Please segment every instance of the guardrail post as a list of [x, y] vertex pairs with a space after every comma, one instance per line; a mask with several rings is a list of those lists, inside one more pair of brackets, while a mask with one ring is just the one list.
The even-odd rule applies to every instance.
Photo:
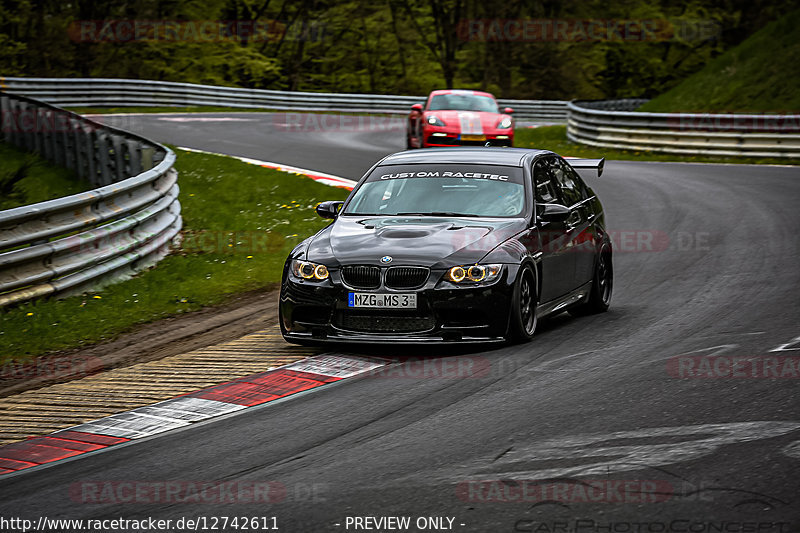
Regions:
[[143, 170], [149, 170], [155, 166], [154, 157], [155, 153], [155, 149], [151, 147], [147, 146], [142, 146], [140, 150], [141, 156], [141, 164]]
[[107, 185], [113, 182], [111, 167], [111, 147], [109, 141], [110, 135], [104, 130], [99, 130], [97, 134], [97, 149], [96, 154], [99, 172], [96, 178], [96, 185]]
[[39, 153], [43, 153], [44, 142], [44, 137], [43, 133], [46, 133], [46, 117], [43, 109], [39, 108], [35, 108], [32, 114], [33, 122], [32, 126], [33, 130], [33, 151]]
[[91, 129], [86, 133], [87, 143], [87, 174], [86, 178], [95, 187], [99, 185], [98, 178], [98, 152], [97, 133], [96, 129]]
[[75, 125], [76, 128], [74, 133], [76, 142], [76, 174], [84, 179], [87, 178], [88, 162], [88, 152], [89, 148], [87, 140], [87, 136], [84, 125], [80, 122], [76, 122]]
[[9, 111], [9, 97], [0, 92], [0, 140], [7, 142], [8, 133], [7, 131], [12, 124], [13, 117]]
[[77, 156], [76, 158], [77, 147], [75, 125], [75, 120], [70, 117], [67, 121], [67, 125], [64, 138], [65, 143], [64, 146], [64, 165], [68, 168], [75, 170], [77, 169]]
[[136, 140], [127, 140], [128, 166], [128, 174], [138, 174], [142, 172], [141, 143]]
[[22, 127], [21, 125], [22, 103], [14, 101], [11, 109], [12, 115], [12, 119], [14, 122], [14, 126], [10, 138], [11, 143], [17, 147], [22, 148], [24, 143]]
[[54, 114], [59, 115], [58, 120], [58, 128], [56, 128], [51, 137], [51, 141], [53, 153], [51, 161], [59, 165], [64, 166], [66, 165], [66, 153], [65, 149], [66, 143], [66, 137], [69, 126], [69, 117], [59, 113], [53, 109]]
[[111, 158], [110, 158], [113, 181], [117, 181], [123, 178], [125, 171], [125, 156], [124, 152], [125, 146], [121, 137], [115, 134], [110, 135], [110, 140], [112, 148]]
[[54, 158], [54, 138], [58, 129], [61, 127], [59, 122], [60, 118], [52, 110], [44, 109], [43, 111], [48, 126], [42, 135], [43, 141], [42, 151], [41, 152], [45, 159], [52, 161]]
[[26, 104], [23, 104], [18, 121], [23, 134], [22, 135], [22, 147], [29, 151], [33, 151], [35, 148], [34, 132], [32, 130], [29, 119], [30, 115], [30, 106]]

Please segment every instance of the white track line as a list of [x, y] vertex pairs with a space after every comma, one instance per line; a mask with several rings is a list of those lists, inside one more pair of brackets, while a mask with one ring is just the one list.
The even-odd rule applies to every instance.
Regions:
[[355, 186], [356, 181], [334, 175], [284, 164], [237, 156], [212, 152], [196, 149], [184, 147], [177, 147], [181, 150], [198, 153], [229, 157], [236, 159], [245, 163], [295, 174], [303, 175], [326, 185], [351, 189]]

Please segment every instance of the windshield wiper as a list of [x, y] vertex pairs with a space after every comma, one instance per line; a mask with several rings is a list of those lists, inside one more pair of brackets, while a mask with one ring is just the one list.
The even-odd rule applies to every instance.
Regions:
[[448, 212], [438, 211], [432, 212], [401, 212], [396, 214], [396, 216], [428, 216], [445, 217], [449, 216], [456, 217], [478, 217], [481, 215], [465, 213]]

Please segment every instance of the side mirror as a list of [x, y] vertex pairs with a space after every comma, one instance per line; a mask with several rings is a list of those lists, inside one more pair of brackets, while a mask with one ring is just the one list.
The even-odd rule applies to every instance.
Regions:
[[510, 115], [514, 112], [512, 108], [508, 107], [507, 107], [503, 109], [503, 113], [506, 114]]
[[342, 201], [326, 201], [317, 205], [315, 209], [316, 213], [323, 219], [336, 219], [341, 208], [344, 202]]
[[411, 110], [417, 112], [421, 113], [423, 110], [423, 105], [418, 103], [417, 104], [413, 104], [411, 107]]
[[543, 222], [563, 222], [567, 220], [571, 213], [570, 209], [560, 204], [545, 204], [541, 206], [541, 211], [538, 216], [538, 219]]

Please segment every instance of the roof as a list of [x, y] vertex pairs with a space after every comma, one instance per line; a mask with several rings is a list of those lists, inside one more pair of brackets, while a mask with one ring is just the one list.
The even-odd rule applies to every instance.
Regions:
[[542, 154], [547, 154], [552, 152], [545, 150], [493, 147], [449, 147], [447, 148], [430, 148], [400, 152], [388, 156], [379, 163], [380, 166], [387, 165], [426, 163], [454, 163], [477, 164], [490, 164], [523, 167], [523, 160]]

